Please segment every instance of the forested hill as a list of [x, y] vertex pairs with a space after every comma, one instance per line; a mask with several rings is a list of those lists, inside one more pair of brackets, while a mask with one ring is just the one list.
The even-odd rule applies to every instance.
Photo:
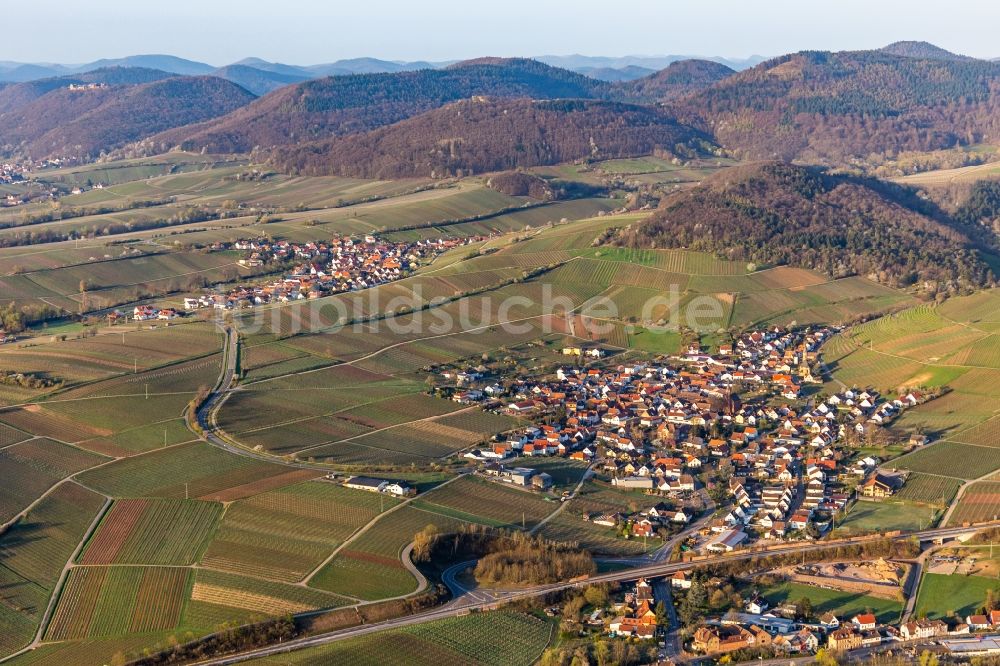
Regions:
[[[138, 140], [151, 133], [200, 121], [227, 113], [253, 100], [254, 96], [239, 86], [217, 77], [174, 77], [136, 85], [115, 85], [75, 91], [65, 82], [30, 101], [22, 100], [0, 115], [0, 138], [2, 151], [38, 158], [49, 156], [72, 157], [84, 160], [95, 159], [100, 153]], [[6, 96], [19, 85], [0, 91], [0, 97]]]
[[154, 142], [191, 149], [207, 148], [210, 152], [237, 152], [266, 147], [326, 139], [332, 136], [365, 131], [400, 121], [451, 102], [479, 95], [499, 97], [529, 97], [539, 99], [570, 98], [603, 98], [611, 95], [609, 84], [532, 60], [518, 59], [482, 59], [454, 65], [446, 69], [332, 77], [310, 81], [280, 89], [229, 115], [198, 126], [183, 128], [154, 137]]
[[290, 146], [276, 150], [272, 158], [278, 169], [312, 175], [325, 174], [364, 178], [439, 177], [561, 163], [583, 158], [606, 159], [646, 155], [656, 152], [690, 154], [707, 138], [654, 108], [590, 100], [559, 100], [543, 101], [480, 98], [458, 102], [375, 131], [299, 146]]
[[833, 277], [861, 275], [891, 286], [951, 292], [996, 282], [979, 250], [995, 250], [995, 237], [983, 227], [951, 219], [906, 189], [884, 183], [827, 174], [820, 170], [767, 161], [720, 172], [694, 188], [672, 194], [650, 219], [621, 232], [616, 242], [632, 247], [687, 248], [709, 252], [759, 265], [782, 264], [817, 269]]
[[736, 73], [732, 69], [722, 64], [712, 61], [690, 59], [675, 62], [660, 71], [645, 77], [617, 84], [617, 88], [623, 97], [650, 102], [673, 100], [703, 90]]
[[93, 83], [119, 86], [124, 85], [139, 85], [169, 78], [175, 75], [158, 70], [142, 68], [109, 67], [92, 71], [78, 75], [36, 80], [28, 82], [6, 84], [0, 88], [0, 117], [47, 94], [74, 85], [83, 85]]
[[887, 54], [915, 58], [969, 61], [974, 58], [953, 53], [928, 42], [920, 41], [899, 41], [888, 45], [878, 50]]
[[721, 144], [739, 156], [752, 159], [796, 159], [813, 163], [846, 164], [873, 154], [936, 150], [1000, 137], [1000, 64], [986, 61], [902, 56], [879, 51], [857, 52], [803, 52], [780, 57], [733, 75], [676, 105], [674, 113], [690, 122], [701, 121]]

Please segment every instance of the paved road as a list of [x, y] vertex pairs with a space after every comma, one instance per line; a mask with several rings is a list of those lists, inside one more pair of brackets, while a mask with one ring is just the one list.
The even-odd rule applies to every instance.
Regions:
[[272, 455], [262, 454], [229, 442], [219, 435], [216, 420], [216, 411], [231, 391], [235, 382], [239, 343], [238, 335], [227, 325], [224, 330], [225, 340], [224, 344], [225, 364], [217, 384], [196, 412], [196, 419], [203, 432], [204, 439], [210, 444], [233, 454], [271, 463], [299, 469], [320, 469], [305, 462], [291, 462]]
[[[467, 614], [472, 611], [490, 610], [507, 601], [537, 597], [552, 592], [584, 587], [594, 584], [630, 581], [642, 577], [652, 579], [695, 567], [737, 561], [744, 561], [772, 554], [788, 552], [796, 553], [823, 550], [838, 546], [864, 543], [867, 539], [862, 536], [837, 540], [789, 544], [784, 547], [738, 552], [706, 558], [693, 562], [655, 563], [624, 570], [595, 575], [585, 580], [536, 586], [503, 593], [503, 598], [488, 597], [478, 601], [470, 599], [464, 604], [451, 603], [433, 610], [382, 622], [300, 639], [227, 657], [209, 660], [201, 663], [215, 665], [232, 664], [251, 659], [330, 643], [383, 630], [394, 629]], [[967, 534], [972, 531], [1000, 525], [1000, 520], [972, 528], [939, 528], [889, 537], [894, 540], [905, 540], [916, 537], [924, 541]], [[791, 660], [781, 660], [775, 663], [787, 663]]]
[[665, 578], [659, 578], [652, 582], [653, 593], [658, 606], [661, 601], [666, 605], [668, 613], [668, 623], [663, 641], [665, 645], [665, 656], [674, 659], [681, 656], [683, 647], [679, 632], [680, 625], [672, 599], [671, 583]]

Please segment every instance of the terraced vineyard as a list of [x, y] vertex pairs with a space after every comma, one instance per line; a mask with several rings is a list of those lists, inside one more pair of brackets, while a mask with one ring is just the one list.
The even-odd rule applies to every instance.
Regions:
[[119, 564], [172, 565], [190, 565], [196, 561], [222, 513], [222, 507], [219, 503], [193, 500], [165, 500], [125, 499], [115, 502], [81, 557], [80, 563], [86, 565]]
[[43, 439], [33, 439], [0, 449], [0, 476], [4, 481], [0, 486], [0, 524], [10, 520], [40, 497], [59, 481], [75, 473], [103, 463], [109, 459], [51, 440]]
[[72, 571], [46, 634], [46, 640], [61, 640], [113, 636], [169, 629], [178, 625], [190, 574], [189, 570], [181, 568], [105, 567], [78, 567]]
[[0, 536], [0, 551], [4, 552], [0, 566], [0, 584], [4, 589], [0, 605], [0, 656], [6, 656], [27, 644], [32, 638], [62, 571], [103, 504], [99, 496], [73, 483], [67, 483], [55, 489], [24, 517]]
[[80, 480], [88, 486], [115, 497], [155, 497], [181, 499], [186, 497], [212, 500], [223, 495], [234, 500], [227, 492], [239, 487], [251, 487], [255, 483], [284, 474], [288, 471], [285, 467], [230, 454], [201, 442], [194, 442], [152, 452], [142, 456], [124, 459], [81, 475]]
[[532, 616], [504, 611], [438, 621], [405, 629], [373, 634], [360, 638], [337, 642], [331, 645], [264, 659], [256, 663], [278, 666], [297, 666], [301, 664], [347, 663], [373, 666], [388, 663], [402, 663], [433, 666], [512, 666], [533, 664], [550, 641], [552, 626]]
[[340, 543], [383, 511], [395, 506], [397, 500], [382, 495], [347, 489], [326, 482], [306, 482], [257, 495], [237, 502], [230, 506], [202, 561], [203, 566], [230, 572], [287, 582], [298, 582], [328, 557]]

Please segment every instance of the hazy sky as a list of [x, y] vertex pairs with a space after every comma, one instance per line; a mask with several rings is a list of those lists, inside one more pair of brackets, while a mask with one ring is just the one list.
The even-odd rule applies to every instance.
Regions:
[[901, 39], [927, 40], [954, 51], [980, 57], [1000, 57], [997, 29], [1000, 24], [1000, 3], [995, 0], [775, 0], [352, 0], [170, 0], [90, 0], [81, 3], [64, 0], [4, 0], [1, 20], [6, 29], [0, 44], [0, 60], [77, 63], [138, 53], [168, 53], [220, 65], [251, 55], [284, 62], [311, 64], [361, 56], [413, 60], [444, 60], [486, 55], [506, 56], [580, 53], [589, 55], [684, 54], [744, 57], [753, 54], [774, 55], [807, 48], [829, 50], [872, 48]]

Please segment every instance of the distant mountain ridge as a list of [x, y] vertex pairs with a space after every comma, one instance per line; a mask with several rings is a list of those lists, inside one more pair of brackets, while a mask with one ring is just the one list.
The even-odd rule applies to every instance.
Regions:
[[323, 140], [340, 135], [366, 131], [397, 122], [455, 101], [478, 95], [497, 97], [527, 97], [539, 99], [572, 98], [601, 99], [613, 97], [611, 85], [585, 76], [526, 59], [478, 59], [452, 65], [445, 69], [421, 70], [391, 74], [365, 74], [312, 80], [278, 90], [229, 115], [194, 126], [175, 129], [153, 137], [153, 142], [195, 150], [205, 149], [211, 152], [247, 152], [253, 149]]
[[727, 77], [700, 92], [672, 105], [672, 111], [679, 117], [712, 133], [720, 143], [741, 158], [797, 160], [819, 164], [848, 164], [874, 154], [895, 155], [902, 151], [931, 151], [1000, 138], [1000, 65], [984, 60], [944, 57], [936, 50], [933, 58], [893, 54], [877, 50], [833, 52], [807, 51], [782, 56]]
[[[116, 66], [156, 69], [179, 75], [207, 75], [224, 68], [235, 66], [243, 66], [292, 77], [300, 76], [304, 79], [356, 74], [389, 73], [444, 68], [459, 61], [397, 61], [366, 57], [343, 59], [328, 63], [305, 65], [276, 63], [255, 57], [250, 57], [219, 67], [202, 62], [161, 54], [146, 54], [99, 60], [84, 64], [26, 63], [7, 61], [0, 62], [0, 82], [20, 82], [83, 73], [93, 70]], [[741, 70], [755, 65], [764, 60], [763, 56], [752, 56], [745, 59], [687, 56], [634, 56], [612, 57], [571, 55], [567, 56], [540, 56], [531, 58], [544, 63], [585, 74], [596, 72], [595, 78], [610, 81], [634, 79], [662, 69], [674, 62], [693, 58], [718, 62], [736, 70]]]
[[685, 60], [701, 60], [717, 62], [737, 71], [752, 67], [766, 60], [765, 56], [753, 55], [743, 59], [712, 56], [686, 55], [640, 56], [639, 55], [615, 57], [574, 55], [561, 56], [553, 55], [536, 56], [535, 59], [550, 65], [577, 71], [581, 68], [610, 68], [619, 69], [631, 66], [636, 66], [657, 71], [669, 67], [672, 63]]
[[457, 102], [367, 133], [349, 135], [309, 144], [280, 147], [270, 157], [281, 170], [305, 174], [387, 179], [414, 177], [443, 177], [562, 163], [582, 159], [611, 159], [640, 156], [660, 152], [673, 156], [680, 151], [689, 156], [697, 150], [696, 144], [709, 142], [707, 137], [651, 107], [596, 100], [545, 100], [476, 98]]
[[[1000, 64], [957, 55], [923, 42], [899, 42], [872, 51], [806, 51], [784, 55], [739, 72], [713, 60], [675, 60], [662, 70], [634, 79], [645, 70], [622, 59], [609, 59], [624, 70], [588, 69], [589, 76], [531, 59], [484, 57], [450, 64], [422, 62], [404, 63], [361, 58], [307, 68], [255, 59], [211, 70], [211, 76], [238, 86], [244, 92], [233, 96], [227, 113], [192, 112], [188, 123], [151, 124], [140, 138], [140, 152], [159, 152], [176, 147], [222, 153], [264, 151], [281, 146], [314, 144], [391, 125], [452, 103], [478, 97], [612, 101], [631, 104], [663, 105], [662, 113], [710, 137], [732, 157], [743, 159], [773, 159], [868, 169], [905, 152], [927, 152], [980, 143], [996, 143], [1000, 135]], [[25, 123], [1, 137], [8, 152], [24, 148], [33, 151], [71, 149], [74, 155], [88, 155], [112, 147], [59, 141], [39, 144], [33, 140], [53, 129], [40, 119], [47, 117], [74, 120], [80, 111], [77, 96], [53, 95], [31, 116], [19, 116]], [[210, 66], [166, 56], [153, 55], [111, 60], [119, 66], [96, 70], [110, 87], [140, 84], [173, 75], [168, 68], [197, 71]], [[63, 86], [97, 80], [88, 73], [78, 73], [5, 86], [0, 92], [0, 114], [10, 114]], [[608, 60], [572, 56], [562, 60], [585, 68]], [[351, 68], [368, 72], [389, 68], [397, 71], [346, 74]], [[165, 70], [136, 67], [139, 63], [160, 64]], [[0, 69], [16, 69], [15, 63], [0, 63]], [[338, 75], [320, 77], [321, 70]]]
[[213, 75], [225, 79], [238, 85], [259, 97], [285, 86], [301, 82], [312, 78], [307, 75], [297, 75], [276, 71], [268, 71], [245, 65], [230, 65], [213, 71]]
[[675, 99], [707, 89], [730, 76], [736, 74], [735, 70], [717, 62], [701, 60], [685, 60], [672, 63], [667, 68], [623, 85], [622, 89], [629, 98], [651, 102], [663, 102]]
[[[211, 76], [180, 77], [157, 71], [134, 68], [110, 68], [76, 77], [69, 77], [12, 85], [0, 91], [0, 152], [23, 155], [36, 159], [52, 156], [85, 160], [95, 160], [101, 153], [141, 139], [152, 133], [205, 120], [231, 111], [255, 99], [254, 95], [232, 82]], [[69, 86], [83, 83], [105, 84], [92, 89], [74, 90]]]
[[581, 67], [571, 70], [599, 80], [611, 82], [630, 81], [645, 77], [656, 73], [656, 70], [640, 66], [631, 65], [620, 68], [604, 67]]

